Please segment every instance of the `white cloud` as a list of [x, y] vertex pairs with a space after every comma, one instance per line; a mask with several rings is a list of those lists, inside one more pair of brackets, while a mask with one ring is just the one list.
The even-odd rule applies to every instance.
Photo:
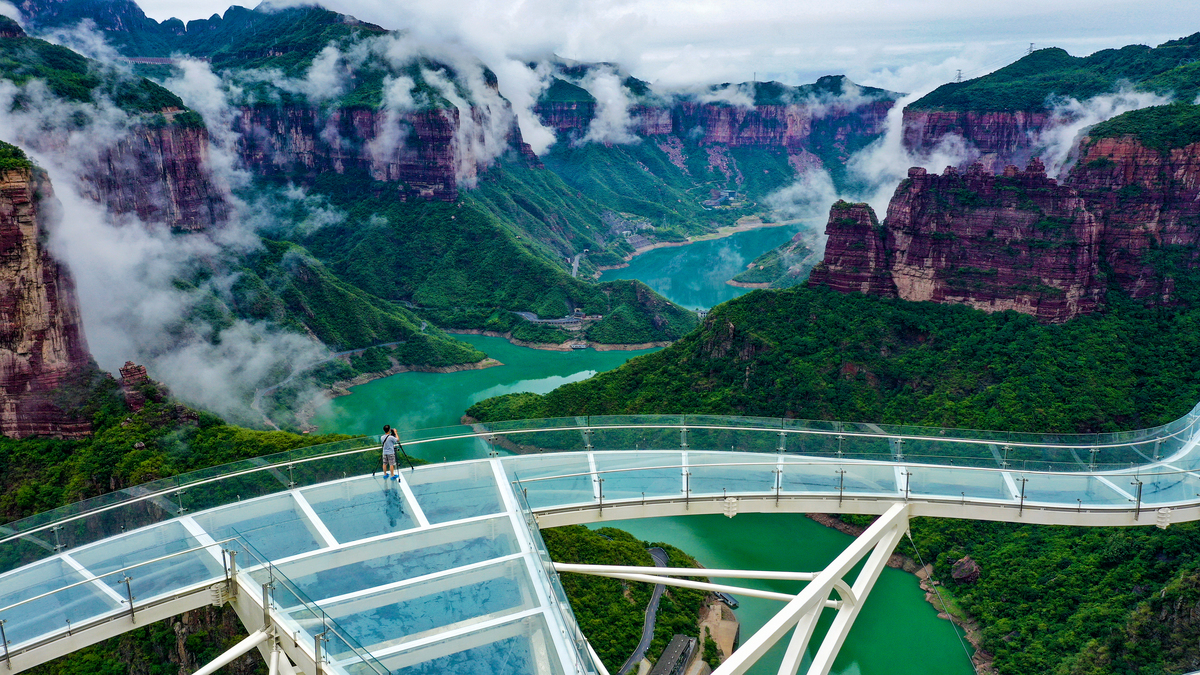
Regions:
[[623, 85], [621, 76], [611, 67], [598, 67], [591, 70], [579, 84], [596, 99], [595, 113], [586, 135], [582, 138], [581, 142], [595, 142], [607, 144], [625, 144], [636, 143], [639, 139], [631, 131], [632, 120], [629, 113], [629, 108], [631, 103], [628, 89]]

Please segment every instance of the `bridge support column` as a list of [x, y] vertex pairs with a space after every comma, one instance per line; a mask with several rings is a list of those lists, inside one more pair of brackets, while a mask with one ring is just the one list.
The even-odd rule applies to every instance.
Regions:
[[864, 601], [894, 549], [908, 528], [909, 504], [901, 503], [892, 506], [777, 614], [752, 636], [724, 663], [714, 671], [712, 675], [741, 675], [795, 626], [794, 637], [788, 648], [780, 671], [780, 675], [796, 675], [817, 619], [838, 582], [861, 560], [871, 554], [847, 598], [843, 597], [837, 616], [808, 671], [808, 675], [827, 675], [832, 663]]

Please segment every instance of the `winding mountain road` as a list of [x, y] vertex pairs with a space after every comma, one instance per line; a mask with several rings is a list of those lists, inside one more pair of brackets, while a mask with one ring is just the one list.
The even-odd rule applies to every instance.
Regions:
[[[657, 613], [662, 595], [665, 590], [665, 585], [657, 584], [654, 588], [651, 600], [646, 609], [642, 637], [637, 647], [620, 669], [618, 675], [627, 675], [644, 657], [653, 638]], [[658, 547], [648, 549], [656, 567], [665, 567], [669, 566], [668, 556], [664, 550]]]

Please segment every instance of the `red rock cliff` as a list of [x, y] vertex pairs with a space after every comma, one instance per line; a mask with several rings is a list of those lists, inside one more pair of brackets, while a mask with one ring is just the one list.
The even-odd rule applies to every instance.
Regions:
[[1046, 177], [1042, 163], [1034, 158], [1024, 172], [1010, 166], [998, 177], [975, 165], [963, 174], [949, 167], [940, 177], [915, 167], [894, 193], [882, 229], [867, 226], [872, 215], [866, 206], [835, 205], [827, 230], [829, 237], [823, 263], [814, 271], [810, 282], [845, 292], [857, 291], [912, 300], [965, 304], [990, 311], [1012, 309], [1055, 323], [1101, 308], [1109, 287], [1152, 304], [1172, 304], [1178, 276], [1200, 268], [1200, 144], [1159, 152], [1129, 137], [1081, 141], [1080, 159], [1062, 184]]
[[54, 260], [42, 244], [46, 206], [53, 199], [48, 180], [32, 171], [22, 169], [0, 171], [0, 433], [10, 437], [38, 435], [66, 437], [86, 434], [90, 429], [88, 422], [70, 417], [55, 405], [53, 391], [72, 373], [88, 366], [90, 362], [72, 279], [66, 269]]
[[89, 167], [82, 177], [84, 195], [103, 204], [111, 211], [118, 214], [133, 213], [146, 222], [161, 222], [180, 230], [201, 230], [229, 220], [228, 197], [214, 180], [209, 169], [209, 138], [205, 128], [168, 124], [161, 126], [135, 126], [115, 144], [101, 153], [95, 166]]
[[933, 152], [942, 142], [952, 137], [959, 137], [965, 142], [971, 161], [980, 163], [986, 171], [997, 173], [1009, 165], [1024, 166], [1033, 155], [1032, 142], [1047, 125], [1049, 114], [1043, 111], [1028, 112], [1024, 111], [986, 112], [938, 110], [916, 110], [906, 109], [903, 114], [903, 136], [905, 148], [917, 155], [926, 156]]
[[[796, 169], [821, 163], [813, 153], [819, 147], [838, 155], [844, 162], [856, 148], [855, 143], [861, 139], [880, 135], [885, 131], [887, 114], [895, 101], [883, 99], [848, 108], [834, 104], [804, 103], [774, 105], [740, 106], [723, 103], [702, 103], [692, 100], [680, 100], [670, 105], [637, 105], [630, 108], [631, 131], [640, 137], [653, 139], [680, 169], [686, 170], [686, 155], [689, 146], [709, 146], [706, 151], [709, 167], [728, 175], [736, 171], [736, 162], [725, 153], [725, 149], [743, 147], [780, 149], [786, 151], [790, 162]], [[582, 102], [541, 102], [535, 109], [543, 123], [561, 133], [583, 135], [588, 130], [595, 113], [595, 104]]]

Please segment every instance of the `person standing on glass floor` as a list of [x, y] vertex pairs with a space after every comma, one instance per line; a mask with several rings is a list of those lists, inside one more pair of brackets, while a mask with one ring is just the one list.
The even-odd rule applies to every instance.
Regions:
[[382, 465], [385, 476], [385, 480], [398, 480], [398, 473], [396, 470], [396, 456], [395, 452], [398, 440], [395, 430], [388, 425], [384, 425], [384, 433], [381, 437], [382, 455]]

